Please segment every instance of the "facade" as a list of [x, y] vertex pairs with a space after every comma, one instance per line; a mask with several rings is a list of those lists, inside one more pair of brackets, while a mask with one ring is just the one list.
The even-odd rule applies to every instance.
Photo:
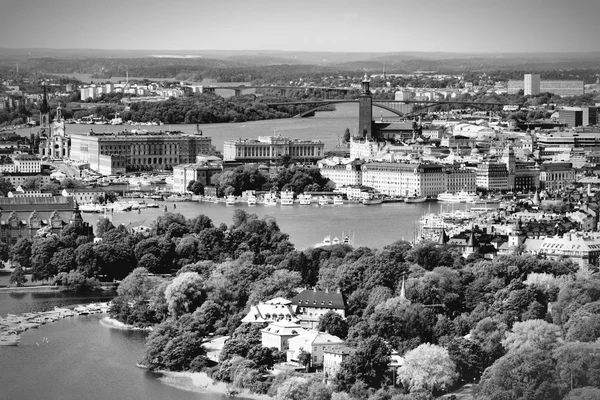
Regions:
[[446, 182], [445, 191], [451, 193], [456, 193], [461, 191], [472, 192], [476, 192], [476, 177], [477, 175], [474, 169], [460, 168], [446, 168]]
[[289, 155], [292, 161], [297, 162], [314, 163], [324, 157], [324, 143], [320, 141], [301, 140], [278, 136], [261, 136], [257, 140], [249, 139], [239, 139], [235, 141], [225, 141], [223, 149], [223, 161], [250, 162], [274, 162], [284, 155]]
[[186, 193], [188, 185], [192, 181], [200, 182], [204, 186], [210, 185], [212, 176], [218, 173], [221, 173], [223, 169], [221, 162], [201, 162], [203, 163], [185, 164], [178, 165], [173, 167], [173, 186], [172, 191], [175, 193]]
[[91, 203], [97, 200], [101, 196], [105, 196], [106, 192], [100, 189], [73, 189], [70, 193], [67, 189], [63, 189], [61, 195], [65, 197], [71, 197], [79, 204], [86, 204]]
[[514, 183], [513, 190], [518, 191], [529, 191], [537, 189], [540, 185], [540, 172], [539, 168], [535, 163], [531, 162], [515, 162]]
[[477, 189], [481, 189], [489, 191], [503, 191], [508, 190], [508, 185], [509, 181], [508, 176], [508, 170], [506, 164], [504, 163], [483, 162], [478, 165], [476, 174], [476, 183]]
[[562, 189], [575, 182], [575, 173], [571, 163], [543, 163], [540, 167], [540, 188], [548, 190], [557, 190]]
[[324, 352], [334, 347], [338, 347], [344, 344], [344, 341], [338, 337], [330, 334], [316, 331], [309, 331], [294, 337], [288, 340], [289, 348], [287, 351], [287, 361], [291, 363], [298, 363], [298, 356], [301, 350], [303, 350], [311, 354], [311, 366], [314, 367], [323, 365]]
[[39, 177], [40, 181], [40, 187], [50, 182], [51, 180], [50, 175], [46, 174], [32, 173], [21, 173], [15, 172], [13, 173], [6, 173], [2, 174], [3, 177], [11, 182], [15, 188], [22, 185], [29, 179]]
[[315, 289], [311, 290], [306, 289], [291, 299], [293, 309], [296, 315], [300, 320], [302, 325], [313, 329], [318, 323], [319, 318], [328, 312], [333, 311], [345, 318], [346, 314], [346, 304], [344, 296], [339, 292], [320, 291]]
[[257, 305], [252, 305], [248, 313], [241, 321], [243, 323], [268, 323], [282, 321], [296, 322], [298, 319], [295, 317], [292, 305], [292, 301], [281, 298], [276, 298], [268, 301], [258, 303]]
[[18, 154], [13, 157], [14, 168], [14, 172], [27, 173], [41, 173], [41, 161], [39, 157], [35, 155], [27, 154]]
[[309, 332], [298, 324], [294, 322], [284, 320], [271, 323], [266, 328], [261, 330], [261, 345], [266, 348], [276, 348], [280, 351], [287, 351], [289, 348], [289, 340], [294, 337]]
[[111, 170], [109, 174], [118, 173], [114, 170], [168, 170], [181, 163], [194, 163], [198, 154], [211, 154], [211, 137], [205, 137], [200, 134], [189, 134], [161, 132], [149, 132], [145, 134], [138, 134], [126, 131], [118, 133], [96, 133], [92, 131], [86, 134], [72, 134], [71, 139], [71, 159], [89, 163], [91, 169], [98, 171], [102, 169], [105, 174]]
[[559, 115], [559, 122], [569, 127], [592, 126], [600, 125], [598, 116], [600, 115], [599, 111], [600, 107], [564, 107], [558, 111]]
[[559, 259], [568, 258], [581, 267], [588, 268], [591, 266], [597, 267], [600, 263], [600, 237], [578, 233], [568, 233], [562, 236], [548, 236], [539, 239], [535, 238], [525, 238], [524, 243], [525, 251], [530, 253], [542, 255], [550, 259]]
[[[40, 157], [46, 157], [56, 159], [62, 159], [70, 157], [70, 148], [71, 144], [70, 139], [66, 134], [65, 127], [65, 123], [61, 115], [61, 108], [58, 107], [55, 119], [51, 126], [48, 122], [48, 127], [43, 126], [40, 133], [39, 153]], [[44, 120], [49, 120], [49, 111], [44, 117]]]
[[323, 355], [323, 370], [326, 379], [334, 378], [341, 368], [341, 364], [343, 360], [347, 358], [354, 350], [352, 348], [345, 346], [332, 346], [324, 350]]
[[540, 92], [540, 74], [524, 74], [524, 95], [538, 95]]
[[83, 221], [80, 211], [73, 199], [59, 196], [43, 197], [10, 197], [0, 198], [0, 240], [10, 246], [14, 245], [21, 238], [33, 238], [40, 229], [45, 229], [52, 233], [59, 234], [68, 224], [74, 224], [83, 229], [88, 235], [93, 236], [93, 227]]
[[319, 168], [322, 176], [329, 179], [335, 183], [338, 188], [340, 187], [361, 185], [362, 181], [362, 171], [361, 166], [363, 162], [355, 160], [345, 164], [330, 164], [322, 162], [318, 163]]

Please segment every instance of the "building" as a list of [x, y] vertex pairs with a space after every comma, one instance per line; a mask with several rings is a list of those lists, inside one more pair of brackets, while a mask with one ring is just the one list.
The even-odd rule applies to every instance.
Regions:
[[187, 163], [195, 163], [197, 154], [211, 154], [211, 137], [205, 137], [200, 134], [189, 134], [169, 132], [161, 132], [136, 133], [125, 131], [117, 133], [96, 133], [92, 131], [82, 134], [72, 134], [71, 139], [71, 159], [90, 163], [90, 168], [104, 174], [109, 175], [122, 171], [151, 170], [169, 170], [177, 165]]
[[525, 74], [523, 80], [509, 80], [507, 86], [508, 94], [515, 94], [522, 90], [523, 90], [525, 95], [536, 95], [547, 92], [561, 96], [570, 96], [583, 95], [585, 92], [583, 80], [541, 80], [539, 74]]
[[298, 357], [302, 349], [303, 350], [311, 354], [311, 367], [318, 367], [323, 365], [324, 352], [334, 347], [338, 347], [344, 345], [344, 341], [338, 337], [330, 334], [317, 331], [308, 331], [288, 340], [289, 348], [287, 351], [287, 362], [299, 364]]
[[86, 204], [96, 202], [100, 197], [105, 195], [106, 193], [104, 190], [91, 188], [92, 189], [73, 189], [69, 192], [66, 188], [62, 190], [61, 195], [65, 197], [71, 197], [79, 204]]
[[330, 379], [334, 378], [341, 368], [341, 362], [345, 359], [356, 350], [349, 347], [341, 345], [343, 346], [335, 346], [329, 347], [323, 351], [323, 370], [326, 379]]
[[318, 323], [319, 318], [330, 311], [335, 312], [345, 318], [346, 314], [346, 303], [345, 298], [340, 291], [335, 292], [331, 291], [324, 291], [313, 289], [308, 289], [303, 291], [291, 299], [293, 309], [296, 315], [300, 320], [302, 325], [314, 329]]
[[365, 75], [361, 85], [361, 93], [359, 97], [359, 118], [358, 135], [361, 139], [369, 141], [373, 139], [373, 129], [372, 106], [372, 94], [370, 91], [370, 80], [365, 73]]
[[446, 168], [446, 180], [445, 191], [451, 193], [456, 193], [461, 191], [474, 192], [476, 191], [476, 179], [477, 175], [475, 169], [463, 168]]
[[324, 157], [324, 143], [320, 141], [316, 141], [292, 139], [286, 137], [278, 136], [260, 136], [257, 140], [251, 139], [239, 139], [235, 141], [225, 141], [223, 146], [223, 161], [231, 161], [252, 163], [269, 162], [275, 162], [284, 156], [289, 156], [293, 162], [314, 163]]
[[34, 173], [23, 173], [15, 172], [13, 173], [3, 173], [2, 176], [6, 179], [10, 181], [15, 188], [19, 186], [23, 186], [28, 180], [35, 178], [39, 178], [40, 182], [39, 183], [40, 187], [51, 182], [51, 176], [45, 173], [44, 174]]
[[35, 155], [29, 154], [18, 154], [13, 156], [14, 172], [27, 173], [41, 173], [41, 161], [39, 157]]
[[59, 196], [43, 197], [10, 197], [0, 198], [0, 240], [10, 246], [14, 245], [20, 238], [33, 238], [40, 229], [46, 229], [51, 233], [60, 234], [64, 228], [70, 224], [77, 226], [84, 230], [84, 234], [93, 236], [93, 227], [83, 221], [79, 209], [73, 199]]
[[297, 322], [299, 320], [295, 316], [292, 305], [292, 301], [282, 298], [276, 298], [268, 301], [258, 303], [257, 305], [252, 305], [249, 311], [241, 321], [243, 323], [269, 323], [283, 321]]
[[[384, 162], [383, 163], [375, 162], [367, 163], [362, 166], [363, 185], [373, 188], [378, 192], [390, 196], [404, 196], [421, 195], [421, 179], [417, 170], [420, 164], [408, 164]], [[439, 193], [444, 192], [442, 189]], [[443, 168], [439, 165], [438, 168]]]
[[345, 163], [329, 163], [323, 160], [318, 163], [320, 172], [322, 176], [329, 179], [335, 183], [337, 188], [341, 187], [361, 185], [362, 183], [362, 170], [361, 166], [365, 163], [363, 161], [355, 160]]
[[266, 348], [276, 348], [280, 351], [287, 351], [289, 348], [289, 340], [299, 335], [309, 332], [297, 323], [286, 320], [282, 320], [269, 324], [266, 328], [261, 330], [261, 345]]
[[592, 126], [596, 126], [600, 124], [599, 115], [599, 111], [600, 107], [563, 107], [558, 112], [559, 116], [558, 117], [560, 123], [568, 127]]
[[[70, 139], [66, 134], [65, 127], [65, 122], [62, 118], [60, 105], [51, 126], [42, 126], [40, 133], [39, 154], [42, 157], [47, 157], [53, 159], [62, 159], [70, 157], [70, 148], [71, 144]], [[49, 109], [43, 119], [44, 121], [49, 120]]]
[[524, 74], [524, 95], [538, 95], [540, 92], [540, 74]]
[[484, 162], [477, 165], [476, 178], [476, 185], [477, 189], [481, 189], [489, 191], [503, 191], [508, 190], [509, 176], [507, 167], [505, 163]]
[[591, 266], [598, 267], [600, 263], [600, 238], [596, 235], [592, 235], [570, 232], [560, 236], [546, 236], [542, 238], [526, 238], [523, 243], [526, 252], [545, 256], [547, 258], [557, 260], [567, 258], [581, 267], [588, 268]]
[[193, 181], [199, 182], [204, 186], [210, 185], [212, 176], [222, 172], [223, 168], [221, 160], [215, 157], [191, 164], [184, 164], [173, 166], [173, 185], [172, 192], [177, 193], [186, 193], [189, 183]]
[[575, 182], [575, 173], [571, 163], [543, 163], [540, 167], [540, 172], [539, 179], [541, 188], [547, 190], [557, 190], [562, 189]]

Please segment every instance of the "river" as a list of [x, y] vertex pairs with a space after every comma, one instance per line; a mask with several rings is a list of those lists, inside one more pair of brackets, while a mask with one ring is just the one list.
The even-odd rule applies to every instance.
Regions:
[[[145, 333], [113, 330], [100, 325], [98, 316], [81, 316], [63, 320], [25, 332], [19, 347], [0, 347], [0, 399], [175, 399], [225, 400], [224, 395], [188, 392], [161, 383], [157, 375], [135, 367], [143, 352]], [[390, 203], [374, 206], [351, 204], [340, 206], [240, 207], [261, 217], [268, 215], [275, 217], [282, 231], [289, 234], [291, 242], [301, 250], [322, 241], [325, 235], [342, 237], [342, 233], [354, 237], [355, 245], [379, 248], [400, 239], [412, 240], [415, 221], [431, 207], [432, 211], [439, 211], [439, 205], [426, 203], [418, 204]], [[276, 134], [293, 138], [324, 141], [327, 150], [334, 150], [346, 127], [353, 131], [357, 124], [358, 105], [354, 104], [339, 104], [335, 112], [318, 112], [315, 117], [260, 121], [235, 124], [207, 124], [199, 126], [205, 135], [213, 137], [213, 144], [221, 151], [224, 141]], [[157, 216], [164, 213], [162, 208], [165, 203], [169, 211], [179, 212], [190, 218], [202, 213], [211, 218], [215, 224], [223, 222], [229, 224], [235, 208], [220, 204], [187, 202], [176, 203], [164, 202], [159, 209], [146, 209], [141, 212], [117, 213], [111, 216], [114, 224], [141, 222], [150, 225]], [[0, 294], [0, 315], [47, 309], [89, 300], [58, 294], [28, 294]], [[99, 130], [100, 126], [67, 125], [67, 133]], [[149, 128], [154, 129], [176, 129], [191, 133], [196, 129], [196, 125], [175, 125]], [[95, 224], [99, 216], [95, 214], [84, 214], [84, 220]], [[114, 131], [125, 127], [101, 126]], [[26, 129], [19, 132], [28, 135], [30, 130]]]

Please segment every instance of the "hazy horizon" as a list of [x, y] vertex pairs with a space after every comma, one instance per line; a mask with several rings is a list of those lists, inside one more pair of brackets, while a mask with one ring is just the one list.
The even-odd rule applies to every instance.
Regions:
[[434, 52], [488, 54], [576, 53], [600, 51], [596, 38], [600, 35], [600, 25], [596, 23], [598, 4], [596, 0], [576, 0], [569, 2], [558, 0], [506, 0], [502, 2], [478, 0], [419, 1], [375, 0], [368, 2], [353, 0], [305, 0], [298, 2], [271, 0], [245, 1], [241, 0], [217, 1], [174, 0], [167, 2], [140, 0], [121, 1], [107, 0], [95, 6], [75, 0], [22, 0], [5, 4], [0, 19], [0, 48], [19, 49], [107, 50], [112, 51], [136, 50], [150, 52], [266, 51], [368, 53]]

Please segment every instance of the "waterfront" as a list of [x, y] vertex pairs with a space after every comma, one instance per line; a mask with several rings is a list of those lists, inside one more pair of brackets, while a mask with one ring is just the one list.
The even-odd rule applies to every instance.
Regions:
[[[324, 142], [326, 151], [335, 150], [347, 126], [353, 134], [358, 123], [358, 104], [338, 104], [335, 111], [317, 112], [314, 117], [304, 118], [275, 119], [238, 123], [199, 124], [204, 136], [212, 137], [212, 144], [216, 146], [217, 150], [222, 151], [224, 140], [236, 140], [240, 138], [256, 138], [260, 136], [279, 134], [293, 138], [308, 140], [318, 140]], [[102, 125], [68, 124], [65, 129], [67, 134], [88, 132], [92, 129], [97, 132], [117, 132], [126, 129], [144, 129], [149, 131], [170, 130], [177, 130], [189, 133], [196, 132], [196, 124], [185, 124], [156, 126], [134, 125]], [[20, 129], [17, 133], [28, 137], [31, 132], [37, 132], [38, 127]], [[391, 117], [389, 112], [382, 113], [378, 111], [376, 116]]]
[[159, 379], [160, 374], [152, 373], [134, 366], [143, 354], [146, 333], [112, 329], [102, 326], [99, 322], [103, 315], [79, 316], [60, 320], [23, 333], [20, 345], [16, 347], [0, 347], [0, 356], [3, 371], [0, 375], [0, 398], [11, 399], [57, 399], [72, 400], [87, 399], [91, 400], [118, 399], [162, 399], [185, 400], [189, 399], [212, 400], [224, 400], [226, 396], [213, 393], [202, 393], [186, 391], [163, 384]]
[[[235, 206], [227, 206], [222, 203], [216, 204], [208, 202], [160, 202], [159, 209], [145, 209], [140, 212], [121, 212], [107, 215], [116, 224], [142, 223], [150, 226], [157, 217], [164, 214], [165, 204], [169, 212], [181, 213], [187, 218], [192, 218], [202, 213], [212, 219], [215, 225], [222, 223], [231, 225], [234, 211], [240, 208], [261, 218], [267, 215], [275, 218], [281, 230], [289, 235], [291, 241], [299, 250], [319, 244], [327, 234], [342, 239], [342, 233], [349, 234], [350, 238], [354, 237], [354, 243], [356, 247], [364, 246], [378, 248], [402, 239], [412, 241], [417, 221], [425, 212], [440, 212], [441, 205], [436, 203], [385, 203], [380, 205], [366, 206], [359, 204], [346, 204], [339, 206], [325, 206], [321, 207], [317, 205], [284, 207], [277, 206], [269, 207], [260, 205], [254, 206], [241, 205]], [[103, 216], [99, 214], [83, 214], [84, 220], [95, 226], [99, 218]], [[467, 209], [471, 205], [456, 205], [456, 209]]]

